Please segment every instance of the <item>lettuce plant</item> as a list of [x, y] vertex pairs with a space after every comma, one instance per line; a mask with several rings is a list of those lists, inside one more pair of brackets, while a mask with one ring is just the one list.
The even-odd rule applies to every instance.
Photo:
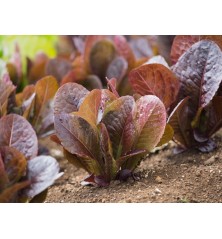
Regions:
[[15, 94], [15, 90], [16, 88], [11, 81], [9, 76], [6, 72], [0, 80], [0, 118], [5, 115], [12, 113], [16, 113], [21, 115], [31, 123], [36, 132], [39, 137], [44, 137], [52, 133], [54, 129], [53, 106], [53, 99], [55, 94], [58, 89], [58, 84], [55, 78], [48, 76], [41, 79], [37, 81], [36, 85], [30, 85], [26, 86], [22, 92]]
[[[208, 152], [214, 149], [216, 145], [210, 138], [222, 125], [222, 93], [221, 89], [222, 75], [222, 54], [220, 48], [215, 42], [207, 40], [201, 40], [194, 44], [180, 56], [175, 65], [172, 68], [174, 73], [180, 82], [180, 87], [177, 101], [178, 103], [171, 114], [168, 121], [174, 130], [174, 140], [184, 149], [196, 147], [203, 152]], [[174, 49], [174, 56], [176, 56], [176, 49]], [[180, 55], [180, 49], [178, 54]]]
[[59, 173], [59, 166], [56, 160], [49, 156], [37, 156], [38, 146], [37, 136], [31, 125], [21, 116], [14, 114], [11, 114], [4, 116], [0, 119], [0, 202], [43, 202], [47, 193], [47, 188], [52, 185], [54, 181], [60, 177], [63, 173]]
[[165, 108], [160, 99], [155, 96], [143, 96], [136, 100], [131, 96], [125, 96], [119, 97], [110, 91], [105, 89], [95, 89], [90, 92], [82, 86], [76, 83], [66, 83], [56, 92], [54, 107], [55, 129], [56, 134], [52, 138], [63, 146], [65, 157], [76, 166], [84, 169], [91, 175], [84, 181], [102, 186], [108, 185], [111, 180], [116, 179], [124, 180], [131, 175], [142, 158], [146, 156], [159, 142], [164, 132], [166, 121], [166, 113]]

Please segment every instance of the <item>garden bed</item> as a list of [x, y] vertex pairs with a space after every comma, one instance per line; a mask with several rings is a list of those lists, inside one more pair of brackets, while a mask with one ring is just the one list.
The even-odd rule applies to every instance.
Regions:
[[221, 132], [215, 136], [218, 146], [216, 150], [210, 153], [205, 154], [194, 150], [175, 155], [173, 153], [174, 144], [172, 143], [162, 151], [151, 155], [141, 163], [136, 172], [136, 176], [140, 179], [136, 181], [129, 179], [126, 183], [117, 181], [111, 182], [110, 186], [102, 188], [89, 186], [82, 186], [81, 182], [88, 174], [82, 170], [78, 170], [59, 155], [59, 149], [57, 145], [49, 142], [49, 145], [54, 148], [51, 153], [57, 153], [57, 157], [64, 174], [49, 190], [46, 202], [55, 203], [106, 203], [133, 203], [178, 202], [222, 202], [222, 141]]

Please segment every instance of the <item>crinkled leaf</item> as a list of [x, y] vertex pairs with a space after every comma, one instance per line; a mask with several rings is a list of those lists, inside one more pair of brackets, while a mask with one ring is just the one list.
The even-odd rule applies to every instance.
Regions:
[[24, 190], [23, 194], [27, 196], [28, 198], [32, 198], [42, 192], [54, 183], [54, 181], [63, 175], [63, 173], [59, 173], [59, 165], [58, 163], [53, 157], [49, 156], [38, 156], [28, 161], [27, 170], [27, 177], [31, 184], [28, 188]]
[[29, 186], [30, 184], [30, 182], [28, 181], [22, 181], [24, 182], [17, 183], [13, 185], [12, 186], [7, 188], [2, 192], [0, 194], [0, 203], [14, 203], [19, 202], [19, 198], [17, 196], [18, 192], [23, 189]]
[[133, 131], [127, 129], [129, 128], [128, 124], [130, 124], [129, 118], [131, 117], [132, 120], [132, 110], [135, 105], [134, 97], [130, 96], [124, 96], [119, 98], [114, 101], [108, 106], [107, 106], [103, 116], [102, 121], [105, 125], [108, 131], [110, 139], [112, 143], [113, 153], [115, 159], [117, 159], [123, 154], [127, 153], [130, 149], [126, 146], [130, 143], [126, 140], [131, 141], [133, 136]]
[[70, 113], [74, 112], [78, 110], [85, 96], [90, 92], [82, 86], [76, 83], [67, 83], [60, 87], [55, 96], [54, 108], [54, 112], [55, 114]]
[[214, 41], [222, 50], [222, 36], [220, 35], [180, 35], [175, 37], [172, 45], [171, 52], [171, 60], [174, 65], [178, 60], [180, 56], [192, 46], [192, 45], [201, 40], [209, 40]]
[[179, 103], [175, 108], [171, 114], [168, 119], [168, 122], [173, 129], [174, 131], [174, 139], [180, 146], [184, 148], [188, 148], [193, 144], [193, 140], [194, 140], [192, 135], [191, 122], [192, 118], [191, 118], [188, 105], [189, 97], [186, 97], [186, 98], [179, 102]]
[[[125, 37], [123, 36], [115, 36], [114, 38], [114, 42], [117, 49], [117, 51], [119, 55], [124, 57], [128, 63], [128, 67], [130, 71], [135, 65], [135, 57], [133, 52]], [[113, 75], [112, 77], [114, 77]]]
[[129, 81], [135, 93], [137, 93], [143, 95], [155, 95], [161, 99], [167, 110], [170, 106], [176, 99], [179, 88], [179, 82], [173, 73], [166, 67], [160, 64], [147, 64], [142, 66], [141, 66], [131, 71], [129, 75]]
[[178, 61], [174, 67], [173, 70], [175, 74], [180, 81], [180, 85], [179, 98], [182, 99], [189, 95], [190, 98], [190, 109], [194, 117], [198, 109], [198, 108], [207, 106], [210, 102], [217, 91], [222, 80], [222, 54], [220, 48], [212, 41], [203, 40], [196, 43], [183, 54]]
[[4, 147], [0, 147], [0, 151], [4, 164], [5, 171], [6, 171], [9, 182], [11, 184], [18, 182], [25, 173], [26, 169], [26, 163], [27, 165], [24, 155], [14, 148], [6, 146]]
[[96, 43], [91, 50], [90, 55], [90, 67], [92, 72], [100, 77], [103, 82], [104, 80], [104, 79], [106, 75], [107, 68], [114, 58], [116, 53], [115, 52], [115, 48], [111, 41], [105, 40], [101, 40]]
[[45, 75], [51, 75], [56, 78], [58, 82], [61, 82], [62, 78], [72, 69], [71, 63], [67, 60], [62, 58], [55, 58], [48, 60], [48, 61], [45, 68]]
[[171, 49], [170, 57], [171, 57], [172, 64], [175, 64], [183, 53], [187, 51], [193, 44], [200, 40], [200, 36], [184, 35], [179, 35], [174, 38], [173, 43]]
[[112, 62], [109, 65], [107, 70], [106, 75], [108, 78], [115, 78], [119, 81], [118, 82], [122, 80], [122, 78], [126, 75], [128, 67], [128, 64], [124, 57], [119, 56], [115, 58], [114, 58]]
[[166, 124], [166, 125], [163, 136], [162, 137], [160, 140], [160, 141], [157, 146], [158, 147], [159, 147], [167, 143], [171, 140], [172, 140], [172, 139], [174, 135], [174, 131], [172, 127], [171, 128], [170, 124]]
[[12, 114], [5, 116], [0, 119], [0, 146], [8, 146], [16, 148], [19, 151], [28, 159], [30, 159], [36, 156], [37, 156], [38, 146], [38, 142], [36, 134], [29, 122], [26, 120], [21, 116], [15, 114]]

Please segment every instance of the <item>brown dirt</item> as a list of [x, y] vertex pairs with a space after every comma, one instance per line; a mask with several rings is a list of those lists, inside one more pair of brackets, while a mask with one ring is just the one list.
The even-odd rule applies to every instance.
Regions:
[[[194, 150], [175, 155], [172, 152], [174, 144], [172, 143], [162, 151], [152, 154], [145, 160], [141, 164], [136, 171], [139, 178], [138, 182], [131, 179], [124, 183], [117, 181], [112, 181], [109, 187], [103, 188], [88, 186], [81, 186], [80, 182], [88, 175], [83, 170], [79, 170], [60, 157], [57, 157], [64, 175], [50, 188], [46, 200], [47, 203], [58, 202], [70, 202], [74, 203], [87, 202], [113, 203], [122, 202], [122, 203], [137, 202], [145, 203], [152, 202], [212, 202], [222, 202], [222, 140], [220, 132], [215, 138], [219, 147], [213, 152], [204, 154]], [[50, 143], [51, 150], [52, 154], [61, 154], [57, 145]]]

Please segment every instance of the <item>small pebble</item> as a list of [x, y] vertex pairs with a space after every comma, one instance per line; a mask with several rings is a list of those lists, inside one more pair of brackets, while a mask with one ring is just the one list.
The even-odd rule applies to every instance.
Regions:
[[161, 194], [161, 190], [157, 188], [155, 188], [154, 193], [157, 194]]
[[209, 165], [214, 163], [216, 158], [214, 157], [216, 156], [213, 156], [208, 159], [209, 160], [204, 161], [204, 165]]
[[158, 175], [155, 179], [156, 182], [160, 184], [163, 182], [162, 178], [159, 176]]

